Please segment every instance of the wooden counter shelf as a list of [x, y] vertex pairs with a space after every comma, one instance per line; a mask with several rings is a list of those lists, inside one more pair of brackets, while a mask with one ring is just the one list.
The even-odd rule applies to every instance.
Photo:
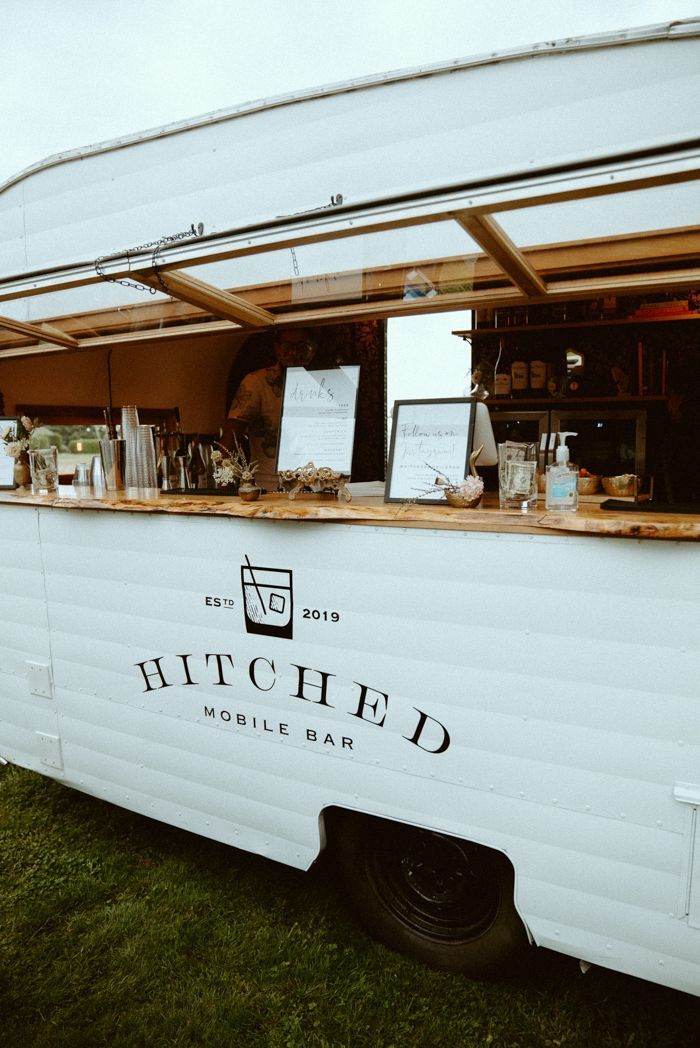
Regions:
[[376, 526], [532, 534], [577, 534], [624, 538], [684, 541], [700, 541], [700, 514], [658, 514], [645, 510], [617, 512], [601, 510], [598, 503], [583, 503], [575, 514], [548, 512], [543, 505], [525, 515], [515, 510], [500, 511], [496, 494], [487, 493], [479, 510], [454, 509], [448, 506], [385, 502], [377, 497], [355, 497], [350, 503], [311, 495], [292, 500], [283, 495], [264, 495], [257, 502], [247, 503], [234, 496], [170, 496], [130, 489], [119, 495], [109, 495], [62, 485], [57, 496], [37, 495], [21, 490], [0, 491], [0, 506], [26, 505], [67, 510], [90, 510], [120, 512], [239, 517], [263, 520], [300, 520]]
[[538, 333], [542, 332], [622, 326], [644, 326], [661, 323], [680, 323], [700, 320], [700, 313], [694, 312], [668, 314], [657, 316], [635, 316], [582, 319], [558, 322], [495, 326], [486, 326], [477, 328], [453, 330], [451, 334], [466, 339], [487, 336], [507, 337], [514, 334], [522, 334], [530, 332]]

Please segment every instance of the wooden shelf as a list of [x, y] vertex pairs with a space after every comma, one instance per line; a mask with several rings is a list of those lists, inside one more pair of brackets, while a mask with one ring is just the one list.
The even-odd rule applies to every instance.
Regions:
[[666, 395], [655, 394], [651, 395], [638, 395], [626, 397], [612, 396], [560, 397], [514, 398], [489, 397], [485, 402], [489, 408], [496, 407], [502, 407], [511, 410], [520, 407], [564, 407], [580, 405], [594, 405], [598, 404], [615, 405], [623, 408], [627, 405], [634, 404], [646, 404], [650, 402], [665, 403], [667, 399]]
[[532, 332], [538, 332], [587, 328], [622, 326], [643, 326], [659, 323], [673, 323], [693, 321], [700, 321], [700, 313], [688, 313], [675, 315], [645, 318], [633, 317], [575, 321], [569, 321], [561, 323], [539, 324], [457, 330], [451, 333], [462, 338], [497, 335], [502, 336]]

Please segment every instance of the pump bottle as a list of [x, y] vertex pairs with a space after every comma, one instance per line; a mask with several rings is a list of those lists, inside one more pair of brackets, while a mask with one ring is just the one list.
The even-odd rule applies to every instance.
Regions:
[[558, 435], [560, 443], [556, 450], [556, 461], [547, 467], [546, 476], [546, 509], [562, 511], [575, 512], [578, 507], [578, 468], [569, 459], [569, 452], [566, 442], [567, 438], [578, 434], [571, 432], [560, 432]]

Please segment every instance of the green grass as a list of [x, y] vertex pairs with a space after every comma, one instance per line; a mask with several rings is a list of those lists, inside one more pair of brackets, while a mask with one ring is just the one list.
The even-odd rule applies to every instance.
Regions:
[[131, 814], [14, 767], [0, 771], [0, 1027], [3, 1048], [212, 1046], [216, 1048], [466, 1048], [488, 1046], [495, 1048], [696, 1048], [700, 1043], [700, 1000], [600, 969], [581, 976], [575, 960], [539, 950], [531, 950], [526, 971], [505, 983], [480, 983], [429, 970], [370, 941], [346, 917], [325, 862], [307, 875]]

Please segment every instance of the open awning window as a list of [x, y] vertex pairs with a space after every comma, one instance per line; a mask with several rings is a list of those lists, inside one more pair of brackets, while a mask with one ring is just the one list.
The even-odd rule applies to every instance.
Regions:
[[[555, 53], [510, 56], [510, 60], [485, 60], [321, 93], [189, 127], [186, 145], [174, 133], [115, 144], [72, 168], [61, 158], [54, 171], [39, 171], [44, 197], [36, 193], [29, 223], [20, 214], [32, 182], [20, 197], [16, 183], [6, 194], [6, 258], [22, 263], [24, 237], [31, 234], [41, 266], [0, 276], [0, 356], [81, 350], [292, 325], [312, 325], [440, 311], [552, 303], [610, 295], [642, 295], [700, 287], [700, 140], [690, 138], [687, 97], [680, 112], [660, 103], [683, 85], [697, 89], [700, 22], [691, 21], [641, 39], [564, 46]], [[644, 68], [645, 109], [636, 115], [638, 131], [621, 122], [619, 153], [609, 141], [608, 101], [621, 90], [614, 60], [620, 53], [625, 69]], [[171, 220], [175, 200], [218, 216], [211, 229], [197, 223], [150, 241], [113, 246], [121, 228], [142, 229], [155, 207]], [[235, 181], [210, 186], [202, 181], [218, 156], [216, 135], [225, 132], [232, 157], [249, 148]], [[564, 131], [548, 123], [546, 98], [537, 96], [556, 67], [549, 62], [574, 63], [582, 78], [563, 77], [556, 110]], [[270, 156], [286, 141], [285, 165], [265, 174], [251, 159], [251, 128], [268, 129]], [[335, 192], [326, 205], [293, 211], [291, 201], [320, 196], [340, 165], [357, 192], [346, 197]], [[518, 98], [518, 135], [496, 143], [485, 115], [509, 114]], [[146, 185], [145, 174], [178, 154], [179, 194], [149, 199], [167, 183], [167, 166], [158, 167], [158, 185]], [[140, 196], [110, 213], [111, 172], [121, 166], [122, 185], [138, 184]], [[301, 126], [315, 135], [318, 156], [291, 148]], [[87, 219], [80, 211], [80, 176], [91, 170], [98, 172], [84, 190]], [[415, 102], [410, 118], [396, 123], [396, 102]], [[243, 212], [243, 198], [249, 201], [248, 221], [226, 228], [226, 219]], [[113, 240], [97, 258], [80, 256], [108, 236]], [[479, 106], [440, 109], [472, 96]], [[295, 177], [285, 203], [274, 204]], [[265, 194], [267, 215], [255, 215]], [[650, 58], [659, 49], [660, 59], [653, 73]], [[521, 99], [521, 83], [532, 93]], [[250, 167], [251, 182], [240, 181]]]

